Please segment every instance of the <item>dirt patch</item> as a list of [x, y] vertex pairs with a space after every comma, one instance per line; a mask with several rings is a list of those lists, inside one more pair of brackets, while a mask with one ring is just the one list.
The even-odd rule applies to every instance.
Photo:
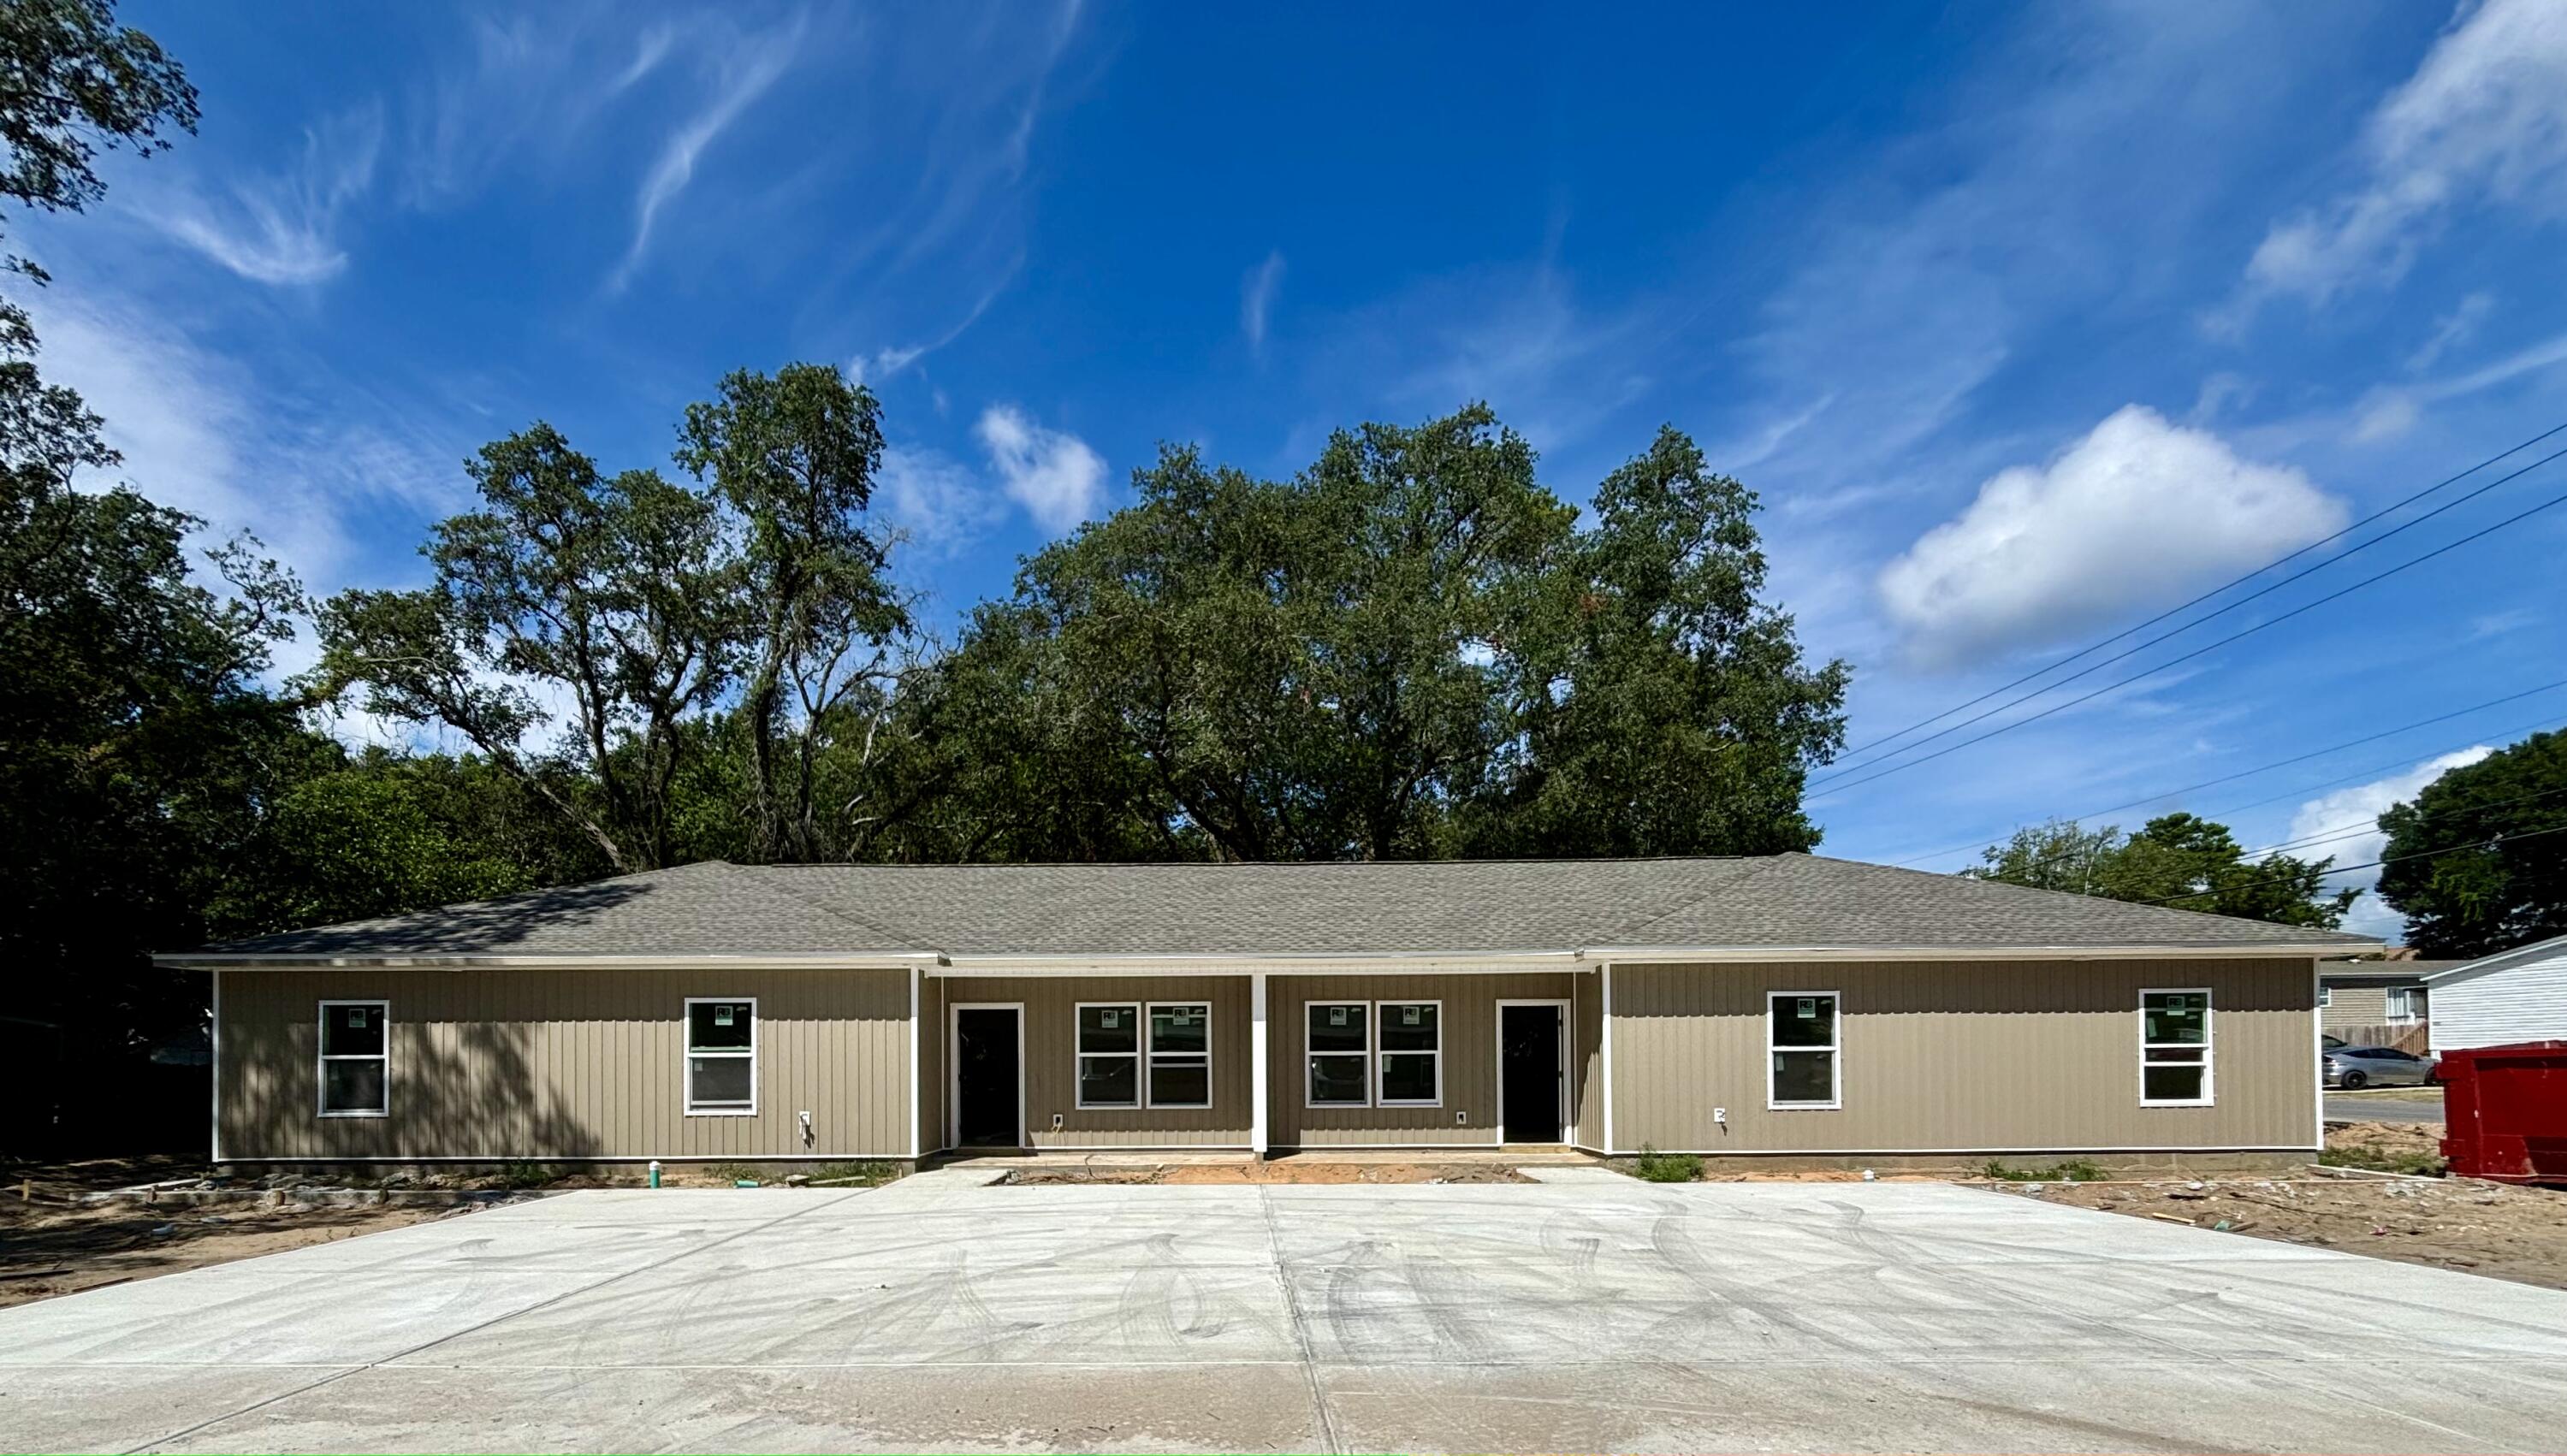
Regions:
[[429, 1207], [322, 1207], [289, 1203], [276, 1207], [200, 1208], [122, 1201], [89, 1203], [80, 1195], [203, 1172], [201, 1164], [145, 1158], [10, 1167], [0, 1185], [0, 1307], [327, 1242], [453, 1215], [457, 1209]]
[[[2259, 1178], [2247, 1175], [2139, 1182], [2014, 1185], [2016, 1191], [2049, 1201], [2275, 1240], [2474, 1273], [2548, 1288], [2567, 1289], [2567, 1192], [2434, 1177], [2318, 1176]], [[2330, 1154], [2341, 1159], [2350, 1149], [2392, 1161], [2435, 1154], [2436, 1127], [2400, 1124], [2356, 1124], [2330, 1132]]]
[[1048, 1186], [1082, 1184], [1118, 1185], [1338, 1184], [1482, 1184], [1531, 1182], [1515, 1168], [1502, 1165], [1390, 1163], [1307, 1163], [1287, 1162], [1165, 1165], [1148, 1167], [1113, 1167], [1085, 1170], [1066, 1168], [1031, 1168], [1012, 1171], [999, 1180], [1000, 1185]]

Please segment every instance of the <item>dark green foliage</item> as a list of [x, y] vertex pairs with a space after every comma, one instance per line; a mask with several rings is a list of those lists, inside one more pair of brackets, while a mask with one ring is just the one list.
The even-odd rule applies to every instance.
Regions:
[[1660, 1152], [1652, 1146], [1644, 1145], [1633, 1162], [1633, 1173], [1642, 1180], [1656, 1182], [1691, 1182], [1699, 1179], [1703, 1164], [1702, 1158], [1697, 1154]]
[[2108, 1176], [2107, 1171], [2091, 1159], [2073, 1159], [2042, 1169], [2019, 1169], [2008, 1166], [2001, 1160], [1991, 1160], [1981, 1168], [1981, 1176], [1993, 1180], [2035, 1183], [2104, 1181]]
[[2333, 858], [2302, 860], [2278, 854], [2249, 862], [2227, 827], [2183, 812], [2154, 818], [2127, 838], [2113, 825], [2090, 831], [2065, 820], [2019, 829], [2007, 844], [1986, 849], [1983, 864], [1963, 873], [2001, 882], [2320, 929], [2334, 929], [2360, 894], [2360, 890], [2325, 891], [2322, 885]]
[[2378, 893], [2409, 920], [2409, 943], [2429, 958], [2474, 958], [2567, 933], [2567, 833], [2533, 833], [2567, 826], [2567, 732], [2540, 732], [2469, 765], [2449, 769], [2412, 800], [2392, 807], [2378, 820], [2388, 839], [2383, 873]]

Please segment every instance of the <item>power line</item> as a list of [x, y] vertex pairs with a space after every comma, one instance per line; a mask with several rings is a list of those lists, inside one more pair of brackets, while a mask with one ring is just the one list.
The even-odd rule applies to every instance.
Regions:
[[1810, 798], [1825, 797], [1909, 769], [2085, 703], [2235, 642], [2403, 572], [2539, 513], [2567, 503], [2565, 492], [2509, 517], [2271, 618], [2093, 691], [1919, 757], [1895, 764], [1835, 788], [1824, 788]]
[[[2235, 601], [2014, 699], [1988, 709], [1864, 763], [1837, 770], [1813, 780], [1814, 788], [1850, 773], [1879, 765], [2014, 707], [2022, 705], [2237, 609], [2347, 559], [2351, 555], [2412, 528], [2567, 454], [2565, 447], [2406, 522], [2359, 543], [2333, 557], [2271, 583]], [[2356, 586], [2380, 579], [2377, 575]]]
[[[2370, 819], [2347, 824], [2334, 829], [2314, 831], [2311, 835], [2240, 853], [2242, 858], [2250, 861], [2343, 838], [2378, 832], [2376, 815]], [[2567, 785], [2468, 806], [2472, 813], [2516, 804], [2567, 792]]]
[[[2567, 831], [2566, 824], [2515, 834], [2500, 834], [2439, 849], [2387, 857], [2367, 863], [2330, 868], [2325, 874], [2331, 875], [2438, 856], [2473, 849], [2488, 848]], [[2300, 878], [2294, 874], [2234, 883], [2217, 888], [2155, 899], [2126, 902], [2146, 905], [2164, 905], [2176, 901], [2207, 897], [2264, 884], [2283, 883]]]
[[[2567, 687], [2567, 677], [2475, 705], [2295, 755], [2070, 817], [2071, 824], [2140, 806], [2286, 766], [2486, 710], [2493, 707]], [[1981, 846], [1985, 835], [1965, 843], [1895, 862], [1901, 868]], [[2213, 814], [2229, 814], [2344, 781], [2341, 777], [2250, 803], [2219, 810]], [[2412, 758], [2404, 757], [2371, 769], [2358, 770], [2345, 778], [2359, 777], [2406, 765]], [[2505, 730], [2507, 734], [2554, 722], [2546, 719]]]
[[[2380, 520], [2474, 473], [2567, 430], [2567, 423], [2562, 423], [2342, 528], [2143, 621], [1961, 704], [1846, 751], [1847, 758], [1863, 753], [2021, 686], [2085, 656], [2196, 606], [2295, 559]], [[2329, 561], [2341, 560], [2350, 550]]]

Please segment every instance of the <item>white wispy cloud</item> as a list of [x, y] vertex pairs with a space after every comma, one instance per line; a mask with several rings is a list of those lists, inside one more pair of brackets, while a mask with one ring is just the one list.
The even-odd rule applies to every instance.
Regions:
[[997, 523], [1004, 511], [1004, 500], [968, 466], [933, 448], [893, 445], [886, 448], [878, 477], [878, 504], [912, 549], [896, 559], [918, 556], [936, 562], [952, 558]]
[[1068, 531], [1097, 514], [1104, 494], [1105, 464], [1101, 456], [1076, 436], [1035, 425], [1013, 406], [999, 405], [985, 410], [975, 432], [989, 453], [1004, 494], [1019, 503], [1037, 523], [1055, 534]]
[[2136, 611], [2165, 606], [2193, 590], [2341, 528], [2348, 510], [2296, 468], [2244, 460], [2213, 433], [2174, 425], [2151, 410], [2133, 405], [2117, 412], [2045, 465], [2015, 465], [1988, 478], [1962, 514], [1927, 531], [1880, 572], [1881, 603], [1921, 667], [1958, 667], [1987, 653], [2065, 640]]
[[[2371, 865], [2386, 852], [2387, 836], [2376, 828], [2377, 817], [2393, 805], [2410, 799], [2449, 769], [2476, 763], [2494, 751], [2489, 745], [2476, 745], [2429, 759], [2403, 773], [2334, 791], [2302, 803], [2292, 816], [2286, 842], [2326, 837], [2324, 842], [2282, 851], [2298, 859], [2330, 857], [2340, 865]], [[2348, 915], [2344, 929], [2394, 940], [2404, 936], [2404, 918], [2368, 893]], [[2329, 876], [2329, 887], [2374, 889], [2381, 873], [2376, 867], [2342, 872]], [[2335, 833], [2366, 825], [2373, 826], [2337, 839]]]
[[384, 119], [381, 108], [368, 108], [332, 120], [306, 132], [304, 150], [293, 167], [279, 176], [245, 176], [213, 194], [180, 186], [146, 194], [134, 211], [164, 233], [241, 277], [281, 287], [324, 282], [345, 270], [349, 258], [338, 237], [344, 211], [372, 184], [383, 143]]
[[2465, 295], [2453, 308], [2436, 320], [2428, 337], [2408, 359], [2407, 368], [2412, 373], [2421, 373], [2430, 369], [2449, 351], [2467, 342], [2491, 313], [2497, 300], [2491, 292], [2480, 290]]
[[1249, 341], [1252, 352], [1262, 354], [1267, 335], [1271, 310], [1283, 277], [1284, 260], [1281, 251], [1272, 251], [1263, 261], [1250, 269], [1243, 278], [1240, 310], [1241, 330]]
[[793, 60], [804, 29], [799, 19], [784, 28], [742, 40], [719, 59], [712, 97], [669, 138], [646, 176], [637, 197], [635, 230], [628, 249], [609, 279], [609, 291], [620, 291], [629, 284], [645, 257], [663, 210], [689, 187], [705, 150], [782, 76]]
[[2567, 211], [2567, 9], [2552, 0], [2486, 0], [2463, 6], [2412, 76], [2387, 97], [2369, 119], [2360, 146], [2366, 176], [2361, 184], [2324, 204], [2275, 223], [2247, 263], [2245, 307], [2258, 295], [2292, 295], [2320, 305], [2349, 288], [2395, 282], [2458, 206], [2483, 201], [2515, 204], [2547, 216]]

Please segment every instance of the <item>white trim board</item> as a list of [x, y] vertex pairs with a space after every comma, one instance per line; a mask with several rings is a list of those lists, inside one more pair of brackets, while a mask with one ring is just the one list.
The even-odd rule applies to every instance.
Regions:
[[1016, 1148], [1030, 1147], [1026, 1112], [1027, 1070], [1024, 1055], [1025, 1014], [1022, 1002], [998, 1003], [948, 1002], [946, 1009], [947, 1034], [947, 1150], [966, 1151], [960, 1135], [960, 1081], [959, 1013], [967, 1010], [1011, 1011], [1015, 1018], [1016, 1054], [1015, 1058], [1018, 1136]]
[[[1569, 1092], [1574, 1003], [1567, 999], [1499, 999], [1495, 1004], [1494, 1023], [1495, 1055], [1493, 1066], [1495, 1075], [1493, 1129], [1495, 1145], [1502, 1147], [1509, 1146], [1506, 1135], [1505, 1012], [1510, 1007], [1551, 1007], [1559, 1013], [1558, 1099], [1559, 1125], [1564, 1138], [1573, 1136], [1574, 1129]], [[1533, 1146], [1566, 1145], [1560, 1139], [1550, 1141], [1512, 1145]]]

